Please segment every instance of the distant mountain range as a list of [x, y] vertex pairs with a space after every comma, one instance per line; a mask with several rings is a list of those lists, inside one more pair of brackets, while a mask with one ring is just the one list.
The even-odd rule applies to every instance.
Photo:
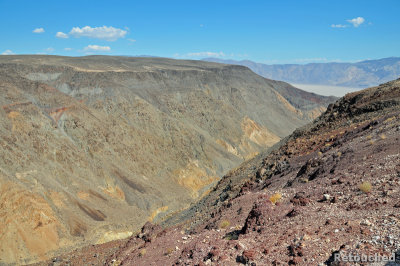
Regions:
[[216, 62], [220, 63], [241, 65], [246, 66], [258, 74], [269, 79], [280, 80], [296, 84], [313, 84], [359, 88], [375, 86], [388, 81], [399, 78], [400, 74], [400, 57], [391, 57], [375, 60], [368, 60], [355, 63], [312, 63], [303, 65], [297, 64], [283, 64], [269, 65], [255, 62], [248, 60], [237, 61], [233, 60], [227, 60], [216, 58], [205, 58], [204, 61]]

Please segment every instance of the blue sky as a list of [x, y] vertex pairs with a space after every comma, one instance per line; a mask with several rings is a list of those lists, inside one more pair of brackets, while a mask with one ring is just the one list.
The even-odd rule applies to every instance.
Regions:
[[149, 55], [167, 57], [197, 59], [208, 57], [219, 57], [224, 59], [251, 60], [264, 63], [298, 63], [340, 61], [355, 61], [395, 56], [400, 56], [400, 0], [324, 1], [291, 0], [259, 1], [190, 1], [123, 1], [119, 0], [107, 1], [96, 0], [40, 1], [0, 0], [0, 54], [50, 54], [74, 56], [80, 56], [91, 54], [128, 55]]

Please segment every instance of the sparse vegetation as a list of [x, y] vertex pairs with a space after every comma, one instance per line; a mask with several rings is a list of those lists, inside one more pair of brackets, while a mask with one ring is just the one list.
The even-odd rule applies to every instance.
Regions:
[[370, 192], [372, 189], [372, 184], [370, 182], [366, 181], [359, 185], [359, 189], [363, 192], [366, 193], [370, 193]]
[[139, 253], [139, 257], [141, 257], [145, 256], [146, 252], [147, 252], [145, 248], [144, 248], [140, 250]]
[[119, 266], [121, 262], [118, 260], [114, 260], [116, 259], [112, 260], [112, 264], [110, 265], [115, 266]]
[[226, 235], [225, 235], [224, 239], [227, 240], [237, 240], [239, 235], [237, 232], [238, 231], [233, 231], [235, 232], [231, 232]]
[[396, 118], [396, 116], [392, 116], [394, 117], [391, 117], [385, 120], [384, 123], [388, 123], [392, 121]]
[[165, 253], [166, 256], [172, 254], [174, 250], [174, 249], [170, 247], [168, 248], [167, 249]]
[[269, 199], [272, 204], [275, 204], [281, 200], [282, 196], [282, 194], [280, 193], [276, 193], [272, 195]]
[[228, 220], [225, 220], [221, 221], [221, 223], [219, 225], [220, 230], [221, 229], [226, 229], [229, 225], [230, 227], [230, 222]]
[[386, 135], [382, 133], [380, 136], [380, 137], [382, 140], [386, 139]]
[[227, 240], [234, 240], [234, 238], [232, 234], [229, 234], [225, 236], [224, 239]]
[[304, 183], [308, 183], [309, 181], [309, 179], [307, 178], [301, 178], [300, 177], [299, 182]]

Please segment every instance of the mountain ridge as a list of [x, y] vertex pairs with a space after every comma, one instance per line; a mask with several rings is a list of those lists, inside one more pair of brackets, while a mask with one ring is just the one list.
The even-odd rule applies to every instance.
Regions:
[[243, 60], [239, 61], [233, 60], [226, 60], [218, 58], [204, 58], [203, 60], [207, 61], [231, 64], [237, 64], [247, 66], [259, 75], [276, 80], [282, 80], [290, 83], [301, 84], [314, 84], [361, 88], [375, 86], [400, 77], [400, 57], [390, 57], [375, 60], [366, 60], [353, 63], [339, 62], [319, 63], [297, 64], [273, 64], [271, 65], [259, 63], [248, 60]]

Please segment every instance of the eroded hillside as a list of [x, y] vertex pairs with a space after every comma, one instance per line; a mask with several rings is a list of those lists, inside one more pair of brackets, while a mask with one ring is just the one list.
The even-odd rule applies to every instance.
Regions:
[[148, 220], [158, 220], [188, 206], [207, 192], [225, 172], [274, 144], [295, 129], [319, 115], [333, 99], [323, 97], [298, 90], [285, 83], [264, 79], [244, 67], [194, 61], [183, 61], [155, 58], [105, 57], [97, 56], [78, 58], [47, 56], [1, 56], [0, 61], [0, 146], [0, 179], [1, 201], [0, 254], [1, 262], [30, 262], [46, 258], [53, 253], [91, 243], [100, 243], [129, 236]]
[[297, 130], [266, 153], [246, 162], [226, 175], [209, 194], [186, 210], [166, 221], [163, 227], [149, 223], [144, 226], [140, 233], [126, 240], [87, 248], [58, 258], [60, 265], [77, 265], [81, 262], [111, 265], [354, 265], [354, 261], [350, 263], [334, 261], [338, 253], [342, 259], [350, 254], [373, 257], [361, 265], [372, 265], [375, 255], [388, 258], [395, 254], [396, 262], [376, 265], [398, 265], [400, 261], [400, 213], [400, 79], [382, 85], [347, 95], [328, 107], [327, 111], [312, 123]]

